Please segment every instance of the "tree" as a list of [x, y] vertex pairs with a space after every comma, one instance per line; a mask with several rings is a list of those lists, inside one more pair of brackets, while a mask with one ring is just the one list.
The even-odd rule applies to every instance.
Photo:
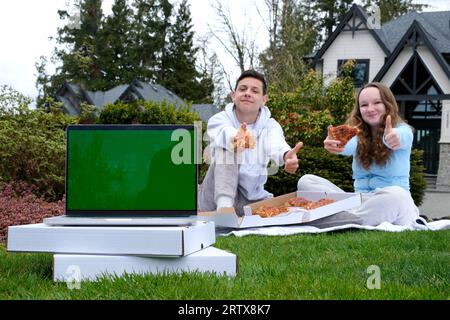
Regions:
[[312, 52], [318, 41], [319, 20], [313, 6], [312, 1], [306, 0], [302, 1], [288, 0], [271, 0], [271, 3], [266, 2], [273, 12], [279, 12], [278, 21], [273, 21], [270, 30], [276, 30], [272, 33], [270, 46], [260, 55], [260, 60], [268, 81], [273, 89], [287, 92], [295, 89], [302, 80], [307, 68], [303, 61], [303, 57]]
[[179, 6], [175, 22], [172, 26], [169, 38], [167, 51], [164, 62], [165, 77], [161, 81], [162, 84], [173, 91], [178, 95], [188, 100], [191, 100], [196, 102], [211, 101], [211, 96], [213, 88], [212, 84], [207, 74], [203, 74], [203, 80], [199, 79], [200, 75], [196, 68], [196, 55], [199, 49], [193, 45], [194, 32], [192, 30], [192, 21], [189, 7], [187, 0], [183, 0]]
[[363, 6], [366, 10], [370, 6], [374, 5], [378, 7], [380, 11], [381, 19], [380, 23], [384, 23], [412, 11], [421, 11], [429, 6], [425, 4], [417, 4], [413, 3], [413, 0], [364, 0]]
[[99, 39], [101, 43], [99, 47], [100, 64], [107, 86], [110, 87], [126, 83], [131, 83], [137, 76], [134, 62], [132, 58], [133, 45], [132, 38], [133, 31], [131, 18], [133, 13], [126, 0], [115, 0], [112, 9], [112, 15], [107, 17], [102, 24], [102, 28], [99, 32]]
[[47, 59], [42, 56], [36, 66], [38, 77], [36, 83], [37, 89], [44, 92], [40, 94], [38, 102], [39, 107], [45, 99], [43, 96], [48, 96], [52, 97], [65, 81], [77, 83], [92, 90], [101, 89], [105, 88], [106, 84], [103, 78], [100, 65], [99, 47], [98, 34], [101, 27], [101, 23], [103, 16], [101, 8], [102, 0], [78, 0], [74, 2], [75, 12], [71, 13], [67, 10], [58, 10], [59, 18], [68, 22], [65, 26], [57, 29], [57, 35], [56, 40], [57, 46], [54, 51], [51, 61], [57, 66], [55, 74], [49, 76], [45, 70], [47, 63]]
[[[219, 27], [214, 30], [210, 27], [210, 31], [214, 38], [216, 38], [225, 50], [232, 58], [242, 73], [247, 69], [255, 68], [257, 64], [257, 55], [256, 44], [254, 38], [248, 35], [245, 31], [239, 32], [231, 17], [232, 17], [229, 9], [224, 7], [220, 1], [216, 0], [213, 5], [213, 7], [219, 20]], [[231, 85], [229, 86], [233, 89]]]
[[[57, 29], [56, 44], [51, 62], [58, 66], [55, 72], [51, 75], [46, 72], [47, 58], [43, 57], [35, 64], [38, 75], [36, 85], [40, 93], [38, 106], [44, 106], [48, 97], [54, 97], [58, 89], [66, 82], [74, 83], [89, 91], [108, 90], [120, 84], [129, 84], [134, 80], [169, 84], [183, 98], [201, 101], [211, 101], [211, 93], [214, 89], [211, 76], [206, 72], [198, 73], [196, 69], [196, 49], [193, 45], [193, 37], [192, 24], [187, 0], [180, 4], [178, 15], [174, 17], [173, 7], [169, 0], [115, 0], [112, 9], [112, 14], [106, 17], [102, 15], [101, 0], [72, 0], [71, 6], [58, 12], [65, 25]], [[171, 24], [175, 19], [175, 25]]]
[[166, 66], [165, 66], [167, 58], [168, 50], [168, 39], [170, 32], [172, 26], [170, 22], [173, 8], [173, 5], [167, 0], [160, 0], [161, 4], [162, 19], [160, 27], [161, 37], [161, 56], [159, 66], [160, 64], [159, 71], [159, 78], [162, 82], [166, 76]]
[[[92, 89], [99, 89], [103, 88], [105, 84], [102, 80], [102, 75], [99, 63], [99, 58], [98, 51], [99, 45], [97, 38], [101, 25], [101, 21], [103, 16], [101, 6], [103, 0], [84, 0], [79, 2], [80, 22], [78, 28], [68, 25], [58, 30], [58, 36], [57, 43], [69, 46], [69, 52], [64, 49], [56, 52], [63, 63], [61, 73], [65, 75], [65, 78], [81, 84]], [[66, 11], [59, 11], [60, 17], [63, 19], [68, 15]]]
[[199, 44], [198, 47], [199, 49], [196, 61], [200, 76], [202, 86], [206, 88], [204, 92], [208, 92], [210, 96], [206, 97], [204, 101], [197, 101], [197, 103], [213, 103], [218, 106], [222, 106], [225, 104], [225, 100], [229, 93], [229, 91], [224, 85], [224, 74], [222, 71], [222, 66], [217, 54], [208, 50], [209, 44], [209, 38], [205, 36], [197, 40]]
[[0, 114], [2, 117], [7, 114], [14, 114], [14, 111], [24, 107], [26, 108], [31, 102], [30, 98], [24, 95], [10, 86], [6, 85], [0, 85]]
[[325, 37], [328, 38], [332, 33], [335, 26], [340, 22], [342, 18], [347, 12], [352, 4], [353, 0], [337, 0], [339, 1], [331, 0], [317, 0], [316, 3], [315, 8], [321, 16], [322, 23], [320, 24], [320, 28], [325, 31]]
[[43, 56], [39, 57], [39, 62], [35, 62], [35, 67], [37, 72], [36, 76], [37, 76], [35, 84], [35, 86], [38, 92], [37, 103], [38, 106], [40, 106], [44, 103], [46, 93], [50, 91], [51, 76], [48, 74], [46, 69], [47, 67], [48, 61], [47, 57]]
[[166, 0], [134, 0], [134, 7], [136, 11], [134, 19], [134, 31], [133, 41], [134, 43], [133, 58], [137, 67], [140, 80], [145, 81], [161, 81], [165, 76], [165, 70], [164, 66], [167, 48], [166, 47], [168, 32], [171, 25], [170, 20], [173, 6]]
[[268, 18], [264, 17], [257, 7], [257, 9], [259, 14], [262, 18], [263, 21], [268, 21], [269, 23], [265, 25], [269, 35], [269, 47], [266, 51], [274, 52], [276, 47], [277, 42], [279, 33], [278, 31], [279, 23], [279, 14], [281, 7], [280, 0], [264, 0], [267, 10]]

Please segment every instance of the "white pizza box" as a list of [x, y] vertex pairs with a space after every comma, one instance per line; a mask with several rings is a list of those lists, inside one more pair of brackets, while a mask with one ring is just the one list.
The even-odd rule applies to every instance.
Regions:
[[134, 255], [184, 256], [208, 247], [215, 243], [215, 228], [213, 222], [197, 221], [193, 225], [185, 226], [57, 226], [50, 226], [43, 223], [8, 227], [7, 251], [10, 251], [91, 254]]
[[[338, 193], [298, 191], [257, 202], [244, 207], [244, 216], [240, 217], [236, 214], [234, 208], [222, 208], [218, 211], [210, 212], [202, 212], [198, 214], [198, 218], [205, 221], [215, 221], [216, 227], [220, 227], [237, 228], [235, 229], [268, 226], [281, 225], [300, 224], [309, 222], [329, 216], [342, 211], [354, 208], [360, 205], [362, 200], [360, 193]], [[261, 206], [283, 206], [290, 199], [295, 197], [303, 197], [309, 200], [314, 201], [324, 198], [336, 200], [336, 202], [311, 210], [306, 210], [302, 208], [290, 207], [289, 212], [283, 213], [273, 217], [264, 218], [252, 212]]]
[[73, 284], [79, 281], [94, 281], [105, 275], [120, 276], [127, 274], [164, 274], [188, 272], [196, 272], [216, 274], [216, 275], [234, 277], [238, 271], [238, 261], [237, 256], [229, 252], [212, 247], [207, 248], [182, 257], [153, 257], [131, 256], [103, 255], [87, 255], [55, 254], [54, 259], [53, 276], [55, 281], [62, 281]]

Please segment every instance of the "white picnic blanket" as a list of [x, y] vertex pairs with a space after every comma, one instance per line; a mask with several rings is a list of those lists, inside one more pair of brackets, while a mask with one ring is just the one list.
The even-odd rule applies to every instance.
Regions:
[[240, 237], [248, 235], [258, 235], [277, 236], [290, 235], [302, 233], [323, 233], [333, 231], [348, 229], [358, 229], [373, 230], [393, 232], [397, 232], [409, 230], [426, 230], [430, 231], [450, 229], [450, 220], [440, 220], [431, 222], [427, 222], [422, 218], [418, 218], [413, 224], [409, 226], [395, 225], [385, 222], [377, 226], [367, 226], [354, 224], [350, 224], [326, 228], [319, 228], [311, 226], [294, 225], [284, 226], [261, 227], [257, 228], [239, 229], [240, 230], [226, 228], [217, 230], [216, 234], [220, 236], [228, 236], [232, 235]]

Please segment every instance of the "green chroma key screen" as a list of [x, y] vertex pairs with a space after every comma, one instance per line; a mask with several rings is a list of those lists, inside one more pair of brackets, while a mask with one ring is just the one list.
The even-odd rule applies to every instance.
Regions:
[[66, 215], [90, 216], [94, 215], [113, 216], [121, 215], [126, 216], [172, 216], [195, 215], [197, 211], [197, 170], [194, 125], [177, 126], [173, 125], [77, 125], [68, 127], [67, 132], [66, 185]]

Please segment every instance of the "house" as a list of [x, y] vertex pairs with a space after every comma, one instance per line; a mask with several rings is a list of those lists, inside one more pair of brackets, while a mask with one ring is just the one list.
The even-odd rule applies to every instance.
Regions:
[[[164, 100], [167, 102], [172, 103], [177, 107], [186, 106], [185, 101], [169, 90], [158, 84], [150, 83], [146, 83], [139, 81], [134, 81], [129, 85], [119, 85], [107, 91], [97, 91], [95, 92], [83, 89], [80, 85], [65, 82], [56, 94], [56, 100], [62, 102], [64, 111], [71, 115], [80, 115], [80, 103], [86, 103], [97, 107], [99, 112], [108, 104], [112, 104], [118, 101], [129, 102], [139, 100], [161, 102]], [[192, 104], [192, 111], [197, 112], [202, 120], [206, 122], [213, 115], [220, 110], [215, 106], [208, 104]]]
[[373, 14], [369, 15], [362, 7], [354, 4], [321, 48], [309, 57], [314, 68], [324, 76], [326, 83], [339, 75], [341, 64], [350, 59], [355, 60], [354, 83], [356, 88], [368, 82], [377, 81], [389, 86], [395, 95], [403, 117], [415, 128], [414, 147], [424, 149], [424, 163], [426, 173], [436, 177], [436, 186], [443, 190], [450, 190], [450, 11], [418, 13], [414, 11], [381, 25], [374, 20]]

